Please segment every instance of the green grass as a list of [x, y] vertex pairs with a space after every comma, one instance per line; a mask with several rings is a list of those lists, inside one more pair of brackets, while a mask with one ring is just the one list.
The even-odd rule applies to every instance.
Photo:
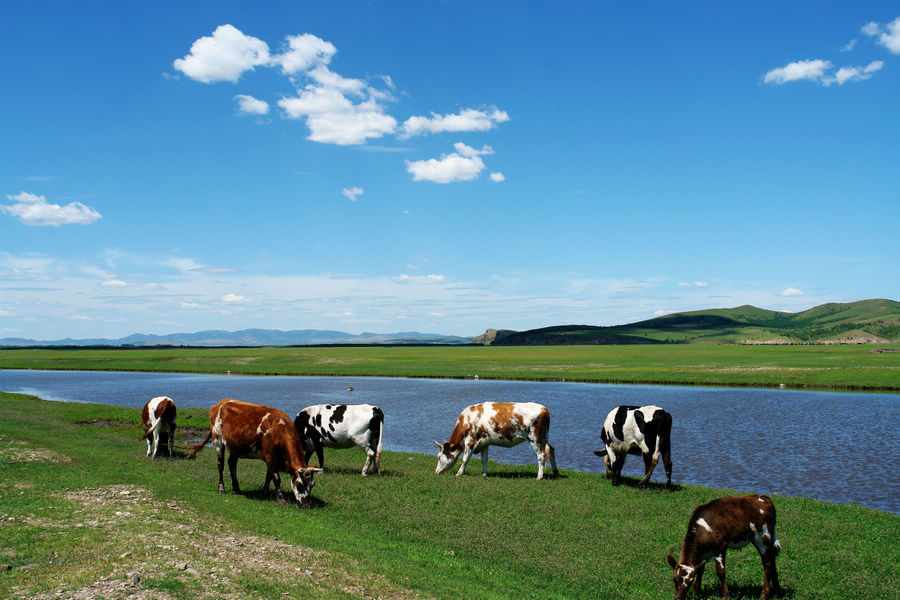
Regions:
[[[385, 452], [382, 476], [360, 477], [361, 450], [327, 452], [327, 472], [317, 476], [316, 507], [307, 511], [260, 497], [265, 468], [260, 461], [240, 461], [237, 472], [245, 494], [218, 494], [214, 452], [207, 447], [195, 460], [146, 460], [144, 443], [139, 440], [138, 410], [100, 405], [46, 402], [25, 396], [0, 393], [0, 562], [13, 568], [0, 572], [0, 597], [32, 598], [63, 591], [70, 595], [86, 590], [99, 597], [274, 598], [284, 593], [303, 598], [411, 597], [508, 599], [669, 598], [673, 590], [665, 552], [677, 553], [693, 507], [731, 492], [687, 485], [669, 493], [659, 486], [639, 491], [631, 478], [615, 489], [600, 475], [564, 470], [558, 479], [535, 481], [536, 466], [490, 464], [491, 476], [435, 474], [433, 456]], [[900, 587], [900, 516], [853, 506], [836, 506], [810, 500], [776, 496], [778, 535], [784, 548], [777, 564], [787, 599], [895, 598]], [[751, 547], [729, 553], [728, 582], [735, 598], [756, 598], [761, 590], [762, 572], [758, 556]], [[204, 425], [204, 409], [179, 410], [181, 427]], [[715, 576], [708, 576], [704, 590], [714, 596]], [[107, 426], [77, 424], [98, 420]]]
[[80, 349], [0, 349], [0, 369], [74, 369], [340, 376], [384, 376], [470, 378], [477, 374], [480, 378], [633, 383], [757, 386], [875, 390], [900, 390], [900, 351], [892, 345], [772, 346], [707, 345], [647, 345], [494, 347], [488, 346], [406, 346], [214, 348]]

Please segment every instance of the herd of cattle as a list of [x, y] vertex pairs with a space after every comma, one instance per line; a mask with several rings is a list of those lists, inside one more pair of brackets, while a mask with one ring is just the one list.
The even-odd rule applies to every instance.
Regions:
[[[280, 487], [280, 472], [290, 475], [292, 493], [300, 506], [308, 506], [315, 473], [324, 470], [323, 448], [362, 448], [367, 455], [361, 474], [380, 473], [384, 414], [377, 406], [337, 404], [307, 406], [293, 420], [281, 410], [225, 398], [209, 410], [210, 432], [204, 441], [187, 448], [191, 459], [211, 441], [217, 452], [219, 477], [218, 493], [225, 493], [223, 476], [226, 448], [233, 492], [240, 493], [235, 469], [239, 458], [262, 459], [267, 465], [264, 494], [273, 482], [277, 501], [285, 503]], [[692, 586], [699, 593], [705, 565], [713, 557], [723, 599], [729, 595], [725, 580], [725, 556], [727, 549], [753, 544], [762, 558], [764, 577], [762, 597], [767, 599], [780, 590], [775, 559], [782, 546], [775, 536], [775, 507], [767, 496], [750, 495], [720, 498], [696, 508], [691, 517], [678, 561], [669, 553], [666, 560], [673, 570], [676, 599], [684, 598]], [[487, 475], [488, 450], [491, 445], [511, 447], [527, 440], [538, 460], [538, 479], [543, 479], [548, 459], [555, 477], [558, 473], [554, 450], [548, 440], [550, 417], [547, 407], [536, 403], [487, 402], [467, 407], [460, 414], [448, 441], [438, 445], [437, 474], [452, 468], [462, 454], [462, 463], [455, 475], [462, 475], [474, 452], [481, 455], [483, 475]], [[671, 490], [671, 469], [670, 444], [672, 416], [657, 406], [620, 406], [609, 411], [600, 433], [604, 448], [594, 453], [603, 458], [607, 475], [615, 486], [619, 484], [626, 454], [641, 454], [646, 471], [638, 486], [645, 487], [661, 456], [666, 474], [666, 488]], [[163, 396], [151, 399], [143, 408], [142, 417], [148, 457], [155, 458], [159, 450], [171, 457], [176, 427], [176, 407], [171, 398]], [[319, 467], [310, 467], [308, 462], [315, 452]]]

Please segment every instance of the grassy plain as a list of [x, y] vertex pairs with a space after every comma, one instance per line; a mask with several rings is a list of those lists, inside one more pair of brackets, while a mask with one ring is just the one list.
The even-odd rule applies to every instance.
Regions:
[[298, 375], [472, 378], [585, 381], [589, 382], [761, 386], [877, 390], [900, 390], [900, 347], [886, 345], [768, 346], [760, 345], [614, 345], [498, 347], [484, 346], [370, 346], [334, 347], [172, 348], [146, 348], [0, 349], [0, 369], [76, 369]]
[[[615, 599], [670, 598], [673, 590], [665, 552], [678, 553], [689, 515], [696, 505], [731, 492], [694, 486], [638, 490], [633, 479], [615, 489], [600, 475], [564, 470], [558, 479], [535, 481], [536, 466], [492, 465], [486, 479], [475, 468], [461, 478], [433, 473], [435, 458], [420, 455], [385, 452], [383, 476], [360, 477], [361, 450], [326, 453], [327, 472], [318, 476], [313, 510], [278, 504], [260, 494], [265, 470], [260, 461], [240, 461], [238, 471], [244, 495], [216, 493], [215, 452], [208, 448], [196, 459], [146, 460], [136, 409], [89, 404], [47, 402], [26, 396], [0, 393], [0, 564], [0, 598], [96, 597], [115, 598], [277, 598], [285, 594], [302, 598]], [[836, 506], [810, 500], [775, 496], [782, 553], [777, 561], [786, 599], [896, 598], [900, 584], [900, 516], [855, 506]], [[761, 592], [762, 572], [758, 556], [750, 547], [728, 553], [728, 581], [734, 598], [757, 598]], [[179, 410], [180, 427], [207, 427], [204, 409]], [[704, 591], [714, 597], [715, 576], [709, 571]]]

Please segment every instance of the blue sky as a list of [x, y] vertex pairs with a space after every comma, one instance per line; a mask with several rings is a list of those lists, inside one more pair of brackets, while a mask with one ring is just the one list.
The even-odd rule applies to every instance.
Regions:
[[676, 311], [744, 305], [795, 312], [828, 302], [900, 297], [900, 8], [893, 2], [619, 3], [449, 2], [4, 2], [0, 10], [0, 336], [45, 340], [223, 329], [336, 329], [353, 333], [413, 331], [475, 336], [489, 327], [523, 329], [571, 323], [614, 326]]

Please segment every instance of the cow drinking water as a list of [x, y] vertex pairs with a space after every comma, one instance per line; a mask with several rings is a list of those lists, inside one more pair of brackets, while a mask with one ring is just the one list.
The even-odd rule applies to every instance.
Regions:
[[691, 517], [678, 562], [671, 554], [667, 554], [667, 562], [673, 570], [676, 600], [684, 598], [693, 583], [695, 594], [700, 592], [702, 575], [707, 561], [714, 557], [722, 598], [728, 598], [728, 591], [725, 580], [725, 556], [728, 548], [741, 548], [751, 542], [761, 556], [764, 572], [762, 598], [770, 598], [772, 594], [778, 592], [779, 584], [775, 559], [782, 546], [775, 536], [776, 519], [774, 506], [768, 496], [748, 495], [721, 498], [697, 507]]
[[192, 448], [189, 458], [193, 458], [211, 439], [218, 455], [219, 493], [224, 493], [223, 471], [225, 450], [229, 450], [228, 464], [234, 493], [240, 493], [236, 472], [238, 458], [262, 459], [268, 465], [263, 492], [267, 494], [270, 482], [274, 483], [276, 497], [279, 503], [285, 503], [280, 488], [280, 471], [290, 474], [292, 491], [300, 507], [309, 504], [311, 490], [314, 484], [313, 474], [322, 470], [308, 467], [304, 457], [299, 436], [288, 415], [282, 411], [265, 406], [242, 402], [231, 399], [223, 399], [209, 410], [210, 432], [205, 441]]
[[547, 408], [537, 403], [486, 402], [465, 408], [460, 414], [449, 440], [443, 444], [435, 442], [439, 448], [437, 473], [442, 473], [453, 466], [462, 453], [463, 459], [456, 476], [462, 475], [469, 460], [474, 452], [481, 452], [483, 475], [487, 476], [488, 449], [490, 445], [510, 447], [527, 440], [536, 454], [538, 462], [538, 480], [543, 478], [547, 460], [551, 462], [554, 475], [558, 475], [554, 449], [548, 442], [550, 416]]
[[142, 421], [144, 432], [143, 437], [147, 442], [147, 454], [152, 460], [156, 457], [158, 449], [162, 446], [164, 455], [171, 457], [176, 427], [176, 407], [174, 402], [170, 397], [160, 396], [149, 400], [142, 409]]
[[645, 466], [645, 473], [639, 484], [640, 488], [646, 485], [661, 455], [667, 478], [666, 488], [671, 490], [671, 469], [670, 444], [672, 419], [670, 414], [656, 406], [620, 406], [611, 410], [607, 416], [601, 431], [601, 438], [606, 448], [593, 452], [604, 459], [607, 477], [611, 477], [613, 485], [619, 485], [626, 455], [630, 453], [641, 453]]
[[343, 449], [358, 446], [366, 452], [367, 457], [361, 473], [365, 477], [373, 463], [375, 474], [380, 473], [384, 414], [378, 407], [366, 404], [357, 405], [335, 404], [308, 406], [298, 413], [294, 421], [294, 425], [300, 435], [306, 453], [305, 458], [308, 462], [314, 451], [317, 455], [320, 467], [324, 468], [323, 447]]

